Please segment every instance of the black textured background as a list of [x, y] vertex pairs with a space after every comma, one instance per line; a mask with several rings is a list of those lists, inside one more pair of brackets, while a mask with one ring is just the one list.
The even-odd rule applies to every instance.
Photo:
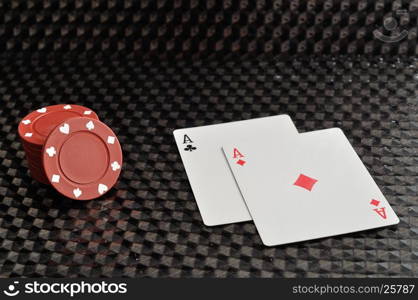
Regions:
[[[2, 0], [0, 4], [0, 50], [41, 56], [52, 52], [79, 55], [89, 55], [94, 56], [98, 54], [128, 56], [137, 58], [168, 59], [210, 58], [223, 59], [227, 57], [249, 58], [260, 55], [272, 56], [302, 54], [321, 54], [414, 55], [418, 54], [417, 42], [418, 20], [418, 1], [368, 0], [274, 0], [226, 0], [222, 1], [216, 0], [113, 0], [77, 1], [57, 0], [30, 1]], [[373, 38], [373, 30], [378, 29], [388, 34], [383, 29], [383, 20], [389, 16], [396, 17], [400, 28], [409, 30], [408, 37], [397, 43], [384, 43]], [[397, 15], [399, 9], [406, 10], [406, 15]]]
[[[416, 36], [418, 3], [414, 1], [210, 1], [204, 3], [195, 1], [1, 1], [0, 6], [0, 211], [0, 276], [109, 277], [267, 277], [418, 276], [418, 107], [418, 66]], [[172, 129], [280, 114], [289, 113], [300, 132], [338, 126], [344, 130], [400, 218], [400, 224], [393, 227], [271, 248], [263, 246], [252, 222], [209, 228], [203, 225], [172, 136]], [[63, 198], [52, 189], [31, 180], [17, 132], [18, 121], [37, 107], [64, 102], [81, 104], [92, 108], [118, 135], [124, 150], [124, 169], [118, 186], [104, 197], [93, 201], [79, 202]], [[408, 9], [410, 15], [406, 25], [410, 35], [399, 43], [385, 44], [373, 38], [372, 30], [381, 27], [383, 18], [398, 8]]]

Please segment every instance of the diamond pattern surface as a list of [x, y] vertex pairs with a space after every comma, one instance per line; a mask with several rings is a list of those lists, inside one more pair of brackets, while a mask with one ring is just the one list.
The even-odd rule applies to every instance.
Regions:
[[[0, 52], [20, 52], [40, 55], [54, 53], [60, 56], [64, 53], [73, 55], [94, 56], [100, 53], [108, 57], [116, 54], [129, 57], [157, 59], [212, 58], [224, 59], [243, 56], [250, 58], [263, 54], [269, 56], [303, 54], [324, 54], [413, 55], [418, 54], [417, 39], [417, 20], [418, 5], [417, 1], [394, 0], [380, 0], [376, 1], [364, 0], [306, 0], [294, 1], [272, 0], [210, 0], [202, 1], [194, 0], [156, 1], [110, 0], [78, 1], [57, 0], [51, 1], [35, 1], [2, 0], [0, 4]], [[396, 43], [385, 43], [375, 38], [374, 30], [389, 36], [394, 35], [391, 27], [385, 28], [385, 23], [391, 17], [395, 18], [398, 31], [407, 30], [407, 35]], [[406, 14], [398, 15], [397, 10], [404, 10]]]
[[[417, 54], [417, 20], [418, 5], [416, 1], [339, 1], [219, 0], [134, 1], [128, 0], [64, 1], [26, 1], [6, 0], [0, 2], [0, 204], [0, 276], [109, 277], [280, 277], [342, 277], [417, 276], [418, 230], [417, 168], [418, 124], [417, 100], [418, 62], [413, 56]], [[253, 224], [247, 223], [210, 228], [203, 225], [171, 134], [174, 128], [203, 125], [271, 115], [288, 112], [301, 132], [335, 126], [342, 127], [402, 220], [397, 227], [272, 248], [263, 247]], [[123, 145], [125, 159], [122, 176], [117, 188], [99, 200], [81, 203], [62, 198], [55, 191], [31, 180], [16, 131], [18, 122], [27, 112], [39, 107], [63, 102], [76, 103], [91, 107], [116, 131]], [[385, 43], [375, 38], [374, 31], [390, 34], [383, 26], [390, 16], [396, 18], [400, 30], [407, 30], [407, 36], [396, 43]], [[401, 16], [395, 13], [400, 9], [407, 12]]]
[[[111, 59], [97, 57], [93, 59], [54, 57], [26, 58], [3, 55], [0, 59], [0, 212], [0, 273], [1, 277], [38, 276], [69, 277], [302, 277], [414, 277], [418, 276], [418, 201], [417, 196], [418, 176], [418, 59], [403, 57], [398, 58], [329, 56], [295, 58], [289, 61], [265, 58], [236, 61], [164, 61], [157, 63], [128, 58]], [[263, 246], [252, 222], [207, 228], [202, 222], [172, 135], [174, 128], [204, 125], [272, 115], [288, 113], [301, 132], [338, 126], [343, 129], [401, 220], [398, 226], [271, 248]], [[94, 201], [78, 202], [63, 198], [53, 190], [30, 179], [17, 131], [18, 122], [27, 112], [42, 106], [64, 102], [85, 105], [95, 110], [103, 121], [114, 129], [122, 144], [125, 158], [120, 182], [108, 195]], [[95, 33], [100, 38], [103, 31], [114, 32], [105, 26], [85, 31], [91, 20], [87, 18], [82, 28], [67, 27], [69, 36], [79, 32], [82, 42], [84, 36]], [[99, 0], [94, 19], [103, 20], [110, 18], [117, 23], [118, 16], [105, 14]], [[61, 36], [55, 26], [40, 32]], [[70, 38], [61, 37], [69, 46], [73, 44]], [[18, 35], [29, 28], [21, 25]], [[47, 38], [45, 47], [54, 47]], [[50, 11], [59, 4], [52, 1]], [[67, 20], [82, 16], [75, 14]], [[35, 22], [29, 16], [27, 22]]]

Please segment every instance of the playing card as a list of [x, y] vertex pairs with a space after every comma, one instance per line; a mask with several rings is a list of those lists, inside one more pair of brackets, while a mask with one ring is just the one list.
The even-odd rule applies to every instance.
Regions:
[[289, 116], [285, 115], [276, 116], [191, 128], [174, 130], [174, 136], [191, 186], [204, 223], [209, 226], [233, 223], [251, 220], [250, 215], [236, 185], [221, 148], [223, 143], [245, 139], [261, 141], [272, 138], [283, 140], [287, 137], [297, 135], [297, 131]]
[[365, 230], [389, 225], [397, 224], [399, 220], [377, 185], [341, 130], [337, 128], [328, 129], [300, 134], [286, 143], [274, 137], [236, 142], [232, 141], [223, 145], [224, 152], [246, 204], [264, 244], [270, 246], [302, 241]]

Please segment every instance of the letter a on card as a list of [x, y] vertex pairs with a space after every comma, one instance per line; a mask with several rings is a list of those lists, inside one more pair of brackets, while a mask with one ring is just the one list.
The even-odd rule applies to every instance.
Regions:
[[386, 219], [387, 218], [386, 214], [385, 207], [381, 207], [383, 208], [374, 209], [374, 211], [380, 215], [383, 219]]
[[193, 143], [193, 142], [187, 134], [185, 134], [183, 140], [183, 144], [189, 143]]
[[237, 148], [234, 148], [233, 153], [233, 159], [242, 158], [245, 156], [241, 154]]

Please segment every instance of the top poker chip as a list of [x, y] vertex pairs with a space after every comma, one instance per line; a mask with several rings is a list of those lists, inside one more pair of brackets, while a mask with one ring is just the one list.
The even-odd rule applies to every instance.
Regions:
[[18, 127], [18, 131], [21, 138], [24, 142], [41, 146], [43, 145], [48, 135], [57, 125], [70, 118], [83, 116], [95, 119], [98, 119], [97, 113], [83, 106], [70, 104], [62, 104], [60, 105], [55, 105], [41, 108], [30, 113], [21, 121]]
[[45, 143], [42, 156], [44, 170], [49, 181], [56, 190], [67, 197], [78, 200], [89, 200], [99, 197], [111, 189], [117, 181], [121, 171], [122, 161], [122, 152], [120, 144], [116, 136], [110, 128], [98, 120], [84, 117], [75, 117], [67, 120], [52, 130]]

